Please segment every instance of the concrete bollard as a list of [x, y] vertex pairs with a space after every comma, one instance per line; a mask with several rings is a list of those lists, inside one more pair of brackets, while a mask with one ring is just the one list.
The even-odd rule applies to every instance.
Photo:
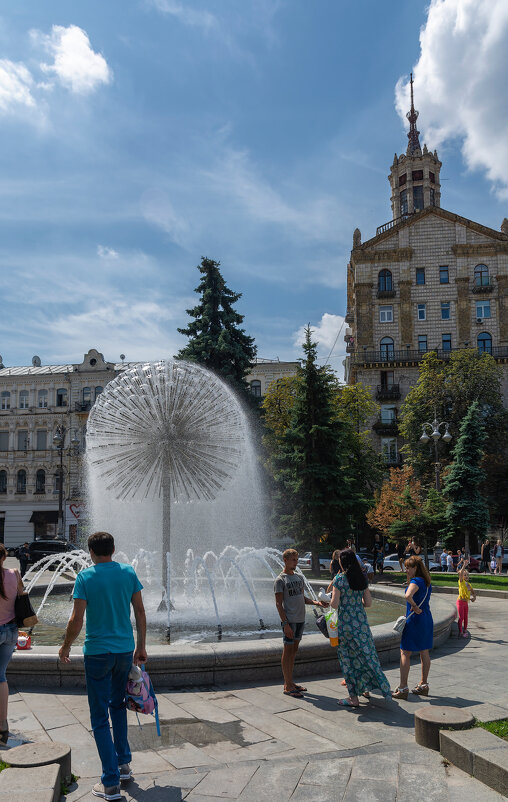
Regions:
[[71, 749], [68, 745], [52, 742], [50, 743], [32, 743], [26, 744], [10, 749], [8, 753], [8, 762], [11, 767], [16, 768], [24, 768], [44, 766], [59, 763], [61, 770], [61, 779], [66, 782], [69, 782], [71, 778]]
[[415, 723], [415, 739], [418, 744], [434, 750], [439, 751], [440, 746], [439, 739], [439, 730], [458, 730], [469, 729], [473, 724], [474, 718], [470, 713], [463, 709], [449, 706], [436, 706], [428, 705], [417, 710], [414, 715]]

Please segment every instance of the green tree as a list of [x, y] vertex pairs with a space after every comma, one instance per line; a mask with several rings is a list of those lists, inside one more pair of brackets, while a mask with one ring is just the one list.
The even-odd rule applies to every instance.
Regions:
[[447, 512], [447, 528], [449, 537], [459, 534], [464, 537], [465, 552], [469, 552], [469, 541], [471, 534], [477, 538], [483, 538], [488, 530], [489, 522], [489, 511], [480, 488], [485, 476], [484, 472], [480, 466], [487, 437], [485, 419], [485, 412], [479, 402], [475, 401], [470, 406], [461, 424], [459, 436], [453, 452], [453, 463], [446, 476], [443, 491], [449, 500]]
[[[422, 480], [431, 482], [433, 472], [434, 454], [433, 441], [424, 447], [419, 441], [422, 433], [422, 423], [433, 421], [434, 415], [449, 422], [451, 433], [456, 437], [463, 419], [472, 403], [477, 400], [482, 406], [486, 436], [486, 453], [502, 455], [507, 441], [508, 417], [503, 405], [501, 386], [501, 370], [491, 355], [486, 353], [480, 354], [474, 348], [452, 351], [448, 360], [439, 360], [434, 352], [429, 352], [422, 359], [418, 381], [411, 389], [402, 405], [399, 421], [399, 432], [406, 442], [403, 448], [407, 462], [413, 466]], [[451, 461], [451, 450], [440, 444], [439, 459], [444, 466]]]
[[197, 362], [218, 373], [234, 387], [249, 391], [245, 378], [256, 355], [254, 339], [246, 334], [240, 326], [244, 318], [234, 309], [234, 305], [241, 297], [241, 293], [235, 293], [228, 288], [220, 271], [220, 263], [208, 258], [203, 257], [198, 269], [203, 276], [195, 292], [201, 295], [200, 303], [186, 312], [193, 320], [185, 327], [177, 330], [189, 338], [187, 345], [178, 352], [177, 358]]
[[433, 546], [438, 539], [442, 538], [447, 526], [447, 503], [442, 494], [433, 488], [429, 490], [427, 497], [423, 503], [418, 503], [411, 493], [410, 488], [407, 484], [401, 496], [395, 503], [399, 508], [400, 516], [391, 523], [389, 527], [390, 536], [398, 542], [403, 542], [413, 538], [419, 543], [423, 545], [425, 562], [428, 566], [428, 546]]
[[305, 359], [298, 371], [293, 405], [289, 425], [281, 435], [276, 435], [275, 450], [272, 454], [272, 464], [274, 476], [290, 506], [280, 513], [280, 527], [283, 532], [292, 536], [299, 547], [310, 549], [313, 556], [313, 570], [319, 572], [319, 545], [326, 530], [333, 536], [343, 530], [359, 499], [352, 487], [354, 481], [347, 471], [348, 455], [347, 425], [336, 413], [336, 378], [327, 366], [317, 366], [317, 346], [311, 339], [311, 328], [307, 326], [303, 347]]

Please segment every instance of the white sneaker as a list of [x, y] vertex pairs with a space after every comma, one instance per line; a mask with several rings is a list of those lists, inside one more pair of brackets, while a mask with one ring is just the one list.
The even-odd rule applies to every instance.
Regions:
[[107, 800], [107, 802], [111, 802], [115, 800], [122, 800], [123, 798], [120, 792], [120, 786], [105, 786], [101, 783], [96, 783], [92, 789], [92, 794], [100, 798]]

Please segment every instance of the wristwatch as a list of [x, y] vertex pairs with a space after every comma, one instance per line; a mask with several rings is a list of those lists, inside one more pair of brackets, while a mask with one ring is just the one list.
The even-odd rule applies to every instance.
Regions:
[[287, 619], [281, 622], [282, 627], [283, 626], [286, 626], [284, 625], [289, 624], [289, 622]]

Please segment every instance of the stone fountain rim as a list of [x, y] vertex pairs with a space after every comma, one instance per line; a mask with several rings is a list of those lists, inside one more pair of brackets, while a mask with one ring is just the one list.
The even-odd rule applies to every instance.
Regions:
[[[150, 646], [147, 667], [156, 686], [177, 687], [268, 679], [280, 676], [281, 639], [276, 638], [262, 640], [252, 640], [209, 643], [189, 643], [176, 646]], [[84, 687], [83, 651], [78, 647], [72, 652], [70, 664], [60, 665], [58, 658], [58, 646], [34, 646], [31, 651], [16, 651], [8, 668], [8, 679], [20, 686], [57, 687]], [[322, 635], [317, 632], [305, 636], [298, 651], [297, 671], [300, 676], [310, 673], [337, 673], [337, 654]], [[434, 648], [448, 639], [455, 616], [455, 607], [449, 600], [432, 596], [432, 611], [434, 622]], [[400, 635], [393, 631], [393, 622], [372, 627], [374, 640], [381, 663], [398, 661], [400, 650]], [[390, 601], [403, 602], [404, 588], [380, 588], [373, 586], [371, 590], [373, 597]]]

